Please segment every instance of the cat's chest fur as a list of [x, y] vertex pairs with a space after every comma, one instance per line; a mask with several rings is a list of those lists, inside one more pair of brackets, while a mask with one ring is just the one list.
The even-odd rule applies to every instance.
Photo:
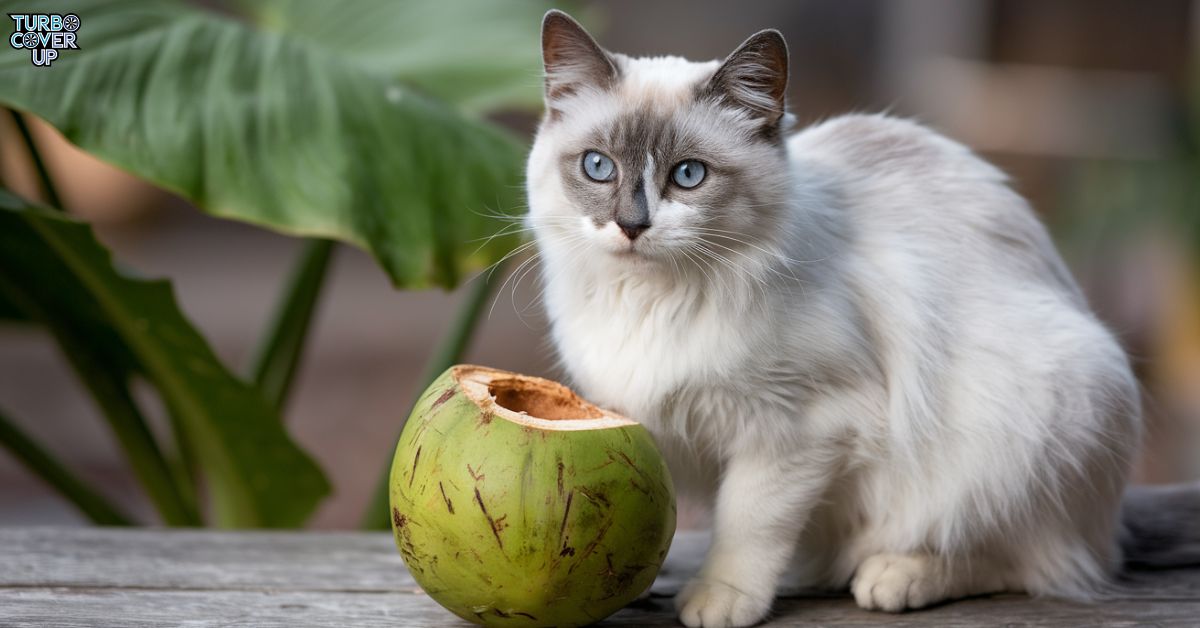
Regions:
[[652, 424], [663, 418], [658, 416], [669, 396], [685, 393], [688, 388], [715, 379], [726, 379], [746, 358], [747, 344], [740, 335], [738, 319], [690, 286], [648, 283], [634, 280], [604, 283], [594, 287], [565, 286], [548, 294], [560, 356], [577, 386], [591, 400]]

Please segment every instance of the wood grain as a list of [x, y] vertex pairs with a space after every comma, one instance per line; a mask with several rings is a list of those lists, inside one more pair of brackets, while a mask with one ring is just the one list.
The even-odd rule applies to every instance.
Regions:
[[[0, 528], [0, 625], [64, 627], [103, 626], [395, 626], [468, 626], [421, 593], [402, 563], [387, 533], [231, 532], [81, 528]], [[891, 615], [863, 612], [846, 596], [794, 596], [778, 599], [775, 612], [766, 626], [1053, 626], [1076, 625], [1133, 626], [1200, 626], [1200, 569], [1129, 572], [1104, 601], [1088, 604], [1010, 595], [965, 600], [914, 613]], [[601, 624], [605, 626], [677, 626], [670, 599], [698, 564], [707, 541], [703, 534], [681, 533], [651, 594]]]

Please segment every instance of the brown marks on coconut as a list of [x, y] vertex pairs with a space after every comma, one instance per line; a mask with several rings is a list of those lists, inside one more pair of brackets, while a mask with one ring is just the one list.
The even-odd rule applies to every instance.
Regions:
[[573, 489], [578, 491], [586, 498], [594, 504], [600, 507], [607, 509], [611, 507], [611, 503], [603, 493], [585, 488], [586, 487], [577, 487]]
[[557, 557], [555, 557], [550, 566], [551, 571], [556, 570], [562, 559], [565, 558], [574, 557], [576, 553], [576, 549], [569, 544], [570, 538], [566, 531], [573, 502], [574, 489], [566, 494], [567, 496], [560, 524], [559, 537], [560, 550]]
[[614, 567], [612, 560], [612, 553], [610, 552], [605, 554], [605, 567], [597, 574], [603, 577], [612, 578], [618, 575]]
[[613, 518], [608, 518], [598, 531], [596, 535], [584, 548], [578, 558], [577, 562], [568, 569], [568, 573], [572, 572], [587, 559], [588, 556], [592, 554], [602, 541], [613, 523]]
[[491, 424], [494, 418], [494, 413], [490, 410], [486, 410], [480, 413], [479, 418], [476, 424], [477, 429]]
[[559, 535], [560, 541], [565, 547], [566, 542], [565, 531], [571, 508], [573, 499], [574, 491], [571, 491], [567, 496], [560, 525], [560, 531]]
[[503, 542], [500, 533], [505, 526], [504, 521], [507, 515], [502, 516], [498, 519], [494, 519], [487, 509], [481, 496], [480, 492], [477, 487], [474, 491], [475, 501], [478, 505], [482, 513], [485, 517], [487, 521], [500, 550], [503, 552], [504, 548]]
[[636, 576], [648, 567], [648, 565], [638, 564], [628, 564], [618, 569], [613, 562], [613, 554], [610, 552], [605, 554], [605, 566], [596, 574], [602, 578], [605, 591], [604, 599], [609, 599], [623, 593], [628, 590]]
[[431, 424], [427, 413], [426, 415], [422, 417], [411, 440], [415, 442], [419, 441], [424, 432]]
[[451, 500], [447, 495], [444, 488], [443, 483], [439, 480], [438, 486], [449, 514], [456, 514]]
[[607, 460], [593, 468], [587, 469], [588, 472], [594, 472], [605, 468], [610, 465], [615, 463], [617, 461], [610, 454]]
[[642, 493], [648, 497], [652, 501], [657, 501], [652, 493], [645, 487], [636, 482], [633, 478], [629, 478], [629, 482], [632, 487], [636, 490]]
[[[608, 454], [610, 460], [616, 461], [618, 460], [636, 472], [648, 486], [656, 482], [661, 487], [663, 491], [669, 493], [669, 488], [661, 478], [653, 478], [648, 476], [626, 453], [609, 449]], [[652, 497], [654, 497], [647, 490], [638, 488]]]
[[411, 488], [415, 475], [417, 467], [421, 454], [423, 446], [418, 446], [417, 450], [414, 456], [412, 467], [409, 478], [408, 485]]
[[481, 466], [478, 472], [468, 463], [466, 466], [469, 474], [475, 482], [479, 482], [486, 478], [482, 471]]
[[620, 582], [620, 574], [614, 567], [612, 560], [612, 553], [606, 553], [605, 558], [605, 566], [596, 574], [604, 579], [603, 585], [605, 590], [605, 595], [603, 599], [609, 599], [616, 596], [621, 589]]
[[423, 573], [423, 569], [417, 561], [417, 554], [416, 549], [411, 540], [411, 532], [409, 527], [413, 522], [396, 508], [392, 508], [392, 521], [394, 525], [394, 534], [397, 546], [409, 567], [419, 572]]
[[527, 506], [527, 501], [531, 496], [535, 495], [534, 484], [535, 475], [533, 468], [533, 449], [526, 449], [526, 453], [523, 460], [520, 471], [520, 477], [519, 504], [518, 508], [521, 515], [521, 521], [523, 525], [528, 526], [529, 524], [528, 517], [530, 510]]
[[560, 456], [556, 457], [557, 477], [557, 489], [559, 497], [562, 498], [564, 487], [563, 482], [564, 464]]
[[623, 452], [611, 449], [607, 449], [609, 458], [615, 460], [617, 459], [613, 458], [614, 454], [619, 457], [620, 461], [644, 478], [646, 477], [645, 473], [637, 465], [628, 455]]
[[444, 390], [440, 396], [435, 400], [431, 406], [431, 410], [435, 409], [447, 402], [455, 395], [455, 389], [452, 387]]

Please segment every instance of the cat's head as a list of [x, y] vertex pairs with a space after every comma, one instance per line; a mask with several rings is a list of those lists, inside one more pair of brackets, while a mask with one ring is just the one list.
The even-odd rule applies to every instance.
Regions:
[[550, 11], [544, 18], [542, 31], [546, 112], [529, 159], [528, 182], [531, 220], [543, 244], [599, 250], [594, 254], [635, 263], [649, 261], [668, 262], [708, 253], [732, 256], [727, 250], [761, 246], [776, 231], [790, 182], [783, 142], [791, 116], [786, 113], [787, 49], [780, 32], [768, 29], [751, 36], [723, 61], [691, 62], [678, 57], [634, 58], [604, 50], [566, 13]]

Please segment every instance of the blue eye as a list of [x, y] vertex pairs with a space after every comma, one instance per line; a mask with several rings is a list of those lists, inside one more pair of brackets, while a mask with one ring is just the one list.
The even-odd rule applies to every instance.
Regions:
[[683, 188], [694, 188], [702, 182], [706, 173], [706, 168], [701, 162], [694, 160], [687, 160], [679, 164], [673, 169], [672, 176], [674, 183]]
[[601, 182], [607, 182], [613, 180], [615, 173], [615, 164], [610, 158], [596, 151], [588, 151], [583, 157], [583, 169], [586, 175], [594, 181]]

